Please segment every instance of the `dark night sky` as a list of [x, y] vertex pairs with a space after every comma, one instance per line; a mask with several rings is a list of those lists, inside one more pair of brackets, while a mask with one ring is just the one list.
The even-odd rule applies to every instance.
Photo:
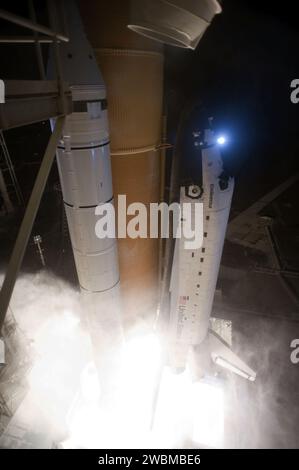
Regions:
[[[237, 176], [237, 184], [234, 202], [234, 209], [241, 210], [277, 183], [286, 178], [299, 168], [299, 136], [298, 132], [299, 106], [290, 103], [290, 83], [292, 79], [299, 77], [299, 56], [297, 50], [299, 35], [296, 12], [293, 6], [298, 2], [288, 2], [287, 8], [273, 2], [264, 2], [251, 0], [223, 0], [223, 13], [216, 17], [195, 51], [190, 51], [166, 47], [165, 94], [168, 103], [169, 119], [173, 136], [176, 129], [177, 112], [190, 99], [203, 104], [210, 114], [214, 116], [219, 127], [229, 135], [231, 141], [224, 151], [225, 163]], [[9, 79], [16, 78], [31, 79], [38, 78], [33, 46], [1, 46], [0, 48], [0, 77]], [[1, 1], [1, 7], [26, 16], [26, 2], [6, 1]], [[13, 34], [15, 28], [6, 22], [0, 22], [0, 26], [5, 28], [3, 34]], [[11, 145], [17, 148], [18, 134], [22, 134], [22, 130], [16, 130], [12, 133]], [[24, 158], [24, 142], [21, 152], [17, 151], [15, 156], [17, 160]], [[38, 13], [39, 22], [45, 22], [43, 7]], [[32, 153], [40, 153], [39, 148]], [[29, 138], [29, 150], [32, 145]]]
[[227, 166], [237, 175], [237, 186], [235, 196], [235, 209], [240, 210], [298, 169], [299, 141], [298, 127], [299, 119], [299, 107], [290, 102], [290, 81], [299, 76], [299, 56], [297, 50], [299, 39], [299, 31], [295, 19], [295, 12], [286, 10], [282, 13], [272, 2], [268, 9], [267, 2], [251, 2], [232, 0], [224, 0], [222, 14], [217, 16], [194, 52], [167, 47], [166, 64], [166, 89], [169, 101], [173, 107], [172, 114], [176, 116], [176, 110], [181, 108], [186, 99], [203, 103], [210, 115], [214, 116], [219, 128], [228, 134], [230, 142], [225, 149], [224, 154]]

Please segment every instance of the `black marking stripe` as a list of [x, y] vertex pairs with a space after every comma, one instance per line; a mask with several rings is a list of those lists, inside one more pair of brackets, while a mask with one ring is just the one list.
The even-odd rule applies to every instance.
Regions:
[[92, 294], [93, 293], [103, 293], [108, 291], [112, 289], [118, 285], [120, 281], [120, 279], [118, 279], [118, 280], [112, 287], [99, 291], [91, 291], [86, 289], [80, 285], [80, 288], [86, 292], [88, 292]]
[[73, 112], [87, 112], [88, 110], [88, 104], [99, 103], [101, 104], [101, 110], [103, 111], [107, 109], [107, 99], [99, 99], [97, 100], [77, 101], [73, 101]]
[[[107, 141], [107, 142], [93, 146], [89, 146], [75, 147], [70, 147], [70, 150], [74, 151], [75, 150], [92, 150], [98, 148], [100, 148], [106, 146], [110, 144], [110, 141]], [[63, 146], [57, 146], [58, 149], [66, 150], [67, 149]]]
[[208, 149], [214, 147], [216, 147], [216, 144], [214, 143], [208, 144], [204, 143], [200, 148], [200, 150], [203, 150]]
[[[86, 209], [95, 208], [101, 205], [109, 203], [114, 199], [114, 196], [112, 196], [109, 200], [103, 203], [95, 204], [97, 205], [80, 206], [76, 207], [79, 209]], [[72, 204], [67, 203], [66, 201], [63, 201], [65, 205], [67, 205], [69, 207], [74, 207], [74, 205]]]

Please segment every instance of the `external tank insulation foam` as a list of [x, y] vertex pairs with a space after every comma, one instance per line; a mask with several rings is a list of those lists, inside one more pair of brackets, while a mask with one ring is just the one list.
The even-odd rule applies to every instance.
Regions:
[[[160, 152], [157, 148], [161, 142], [163, 87], [163, 61], [162, 46], [132, 32], [127, 29], [129, 14], [129, 2], [125, 0], [119, 1], [115, 0], [105, 1], [80, 1], [81, 13], [87, 35], [94, 49], [97, 60], [106, 84], [108, 101], [113, 185], [114, 197], [117, 206], [117, 195], [126, 195], [128, 204], [139, 201], [148, 207], [151, 202], [159, 202], [160, 175]], [[125, 320], [129, 323], [137, 317], [145, 317], [155, 314], [158, 294], [158, 240], [149, 238], [143, 239], [139, 238], [133, 239], [126, 237], [118, 241], [121, 286], [125, 316]]]

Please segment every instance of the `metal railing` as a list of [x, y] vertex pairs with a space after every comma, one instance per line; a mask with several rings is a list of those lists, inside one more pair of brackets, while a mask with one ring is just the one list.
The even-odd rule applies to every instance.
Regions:
[[[0, 129], [0, 171], [2, 172], [3, 178], [6, 184], [7, 179], [7, 175], [10, 179], [10, 185], [12, 186], [15, 196], [16, 194], [17, 201], [19, 205], [24, 205], [24, 201], [22, 192], [15, 173], [14, 167], [12, 163], [8, 149], [6, 145], [5, 139], [2, 131]], [[10, 191], [7, 191], [9, 199], [10, 199]], [[4, 185], [7, 187], [7, 184]]]

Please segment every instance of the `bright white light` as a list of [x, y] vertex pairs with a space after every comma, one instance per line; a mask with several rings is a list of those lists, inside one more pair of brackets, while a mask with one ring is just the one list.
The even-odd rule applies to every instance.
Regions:
[[35, 399], [38, 406], [41, 406], [43, 414], [51, 424], [56, 433], [66, 432], [65, 425], [65, 419], [69, 406], [76, 394], [79, 384], [80, 371], [86, 362], [91, 353], [89, 337], [80, 330], [78, 317], [73, 316], [69, 311], [65, 311], [56, 315], [52, 315], [35, 334], [34, 343], [36, 354], [34, 365], [28, 376], [28, 380], [31, 392]]
[[153, 405], [154, 388], [157, 380], [157, 375], [161, 362], [161, 350], [158, 338], [153, 334], [142, 334], [137, 335], [128, 341], [124, 348], [123, 355], [123, 361], [119, 393], [120, 398], [119, 403], [118, 415], [123, 426], [122, 439], [121, 445], [129, 448], [133, 446], [140, 448], [144, 447], [149, 438], [150, 427]]
[[[122, 362], [117, 393], [110, 403], [106, 401], [104, 408], [97, 399], [100, 393], [93, 367], [89, 365], [81, 376], [81, 398], [74, 405], [70, 414], [69, 425], [70, 432], [69, 439], [63, 443], [63, 447], [68, 448], [170, 448], [180, 447], [191, 440], [196, 444], [219, 448], [223, 447], [224, 409], [223, 391], [218, 383], [202, 382], [193, 382], [191, 372], [187, 369], [183, 374], [175, 374], [166, 366], [163, 372], [156, 409], [153, 429], [150, 428], [153, 409], [153, 401], [157, 376], [161, 362], [161, 349], [157, 337], [152, 334], [137, 334], [126, 343], [122, 352]], [[98, 390], [97, 395], [89, 394], [90, 390]]]
[[37, 353], [37, 359], [29, 376], [29, 380], [35, 401], [49, 420], [55, 436], [69, 436], [61, 445], [65, 448], [170, 448], [181, 447], [193, 437], [194, 441], [211, 446], [221, 447], [223, 424], [222, 420], [223, 412], [218, 391], [208, 390], [207, 385], [193, 384], [191, 375], [188, 371], [179, 375], [173, 374], [168, 368], [164, 369], [153, 429], [151, 425], [155, 393], [161, 367], [162, 353], [158, 337], [149, 331], [134, 331], [128, 341], [119, 347], [119, 370], [115, 371], [117, 378], [117, 385], [111, 396], [106, 397], [99, 381], [95, 365], [91, 361], [91, 351], [88, 337], [81, 330], [76, 317], [67, 308], [58, 315], [54, 314], [37, 332], [34, 343]]
[[191, 400], [191, 394], [192, 380], [188, 370], [180, 374], [176, 374], [167, 366], [164, 370], [160, 386], [159, 395], [155, 416], [153, 435], [154, 442], [153, 447], [172, 448], [181, 447], [184, 440], [189, 437], [192, 430], [192, 416], [193, 412]]
[[217, 143], [220, 145], [224, 145], [226, 143], [226, 139], [225, 136], [219, 136], [217, 139]]
[[220, 386], [204, 382], [199, 382], [193, 385], [193, 400], [192, 398], [194, 416], [193, 433], [193, 441], [199, 444], [203, 444], [207, 446], [216, 448], [223, 447], [224, 425], [224, 401], [223, 390]]
[[93, 372], [93, 368], [89, 365], [81, 376], [81, 390], [80, 397], [73, 405], [68, 421], [70, 433], [68, 440], [63, 443], [63, 448], [141, 448], [150, 447], [150, 427], [153, 405], [153, 398], [158, 372], [161, 362], [161, 348], [157, 337], [153, 334], [143, 334], [139, 332], [128, 340], [122, 349], [122, 359], [118, 373], [119, 381], [117, 389], [109, 401], [105, 401], [105, 405], [101, 407], [101, 402], [97, 400], [97, 395], [93, 396], [92, 390], [98, 390], [98, 398], [100, 394], [100, 384], [96, 383], [97, 379]]
[[82, 394], [85, 400], [90, 403], [97, 403], [100, 397], [101, 391], [97, 372], [95, 364], [91, 361], [83, 370], [81, 374], [81, 388]]
[[223, 439], [224, 429], [224, 401], [223, 390], [220, 385], [202, 381], [193, 383], [192, 376], [187, 368], [184, 373], [178, 375], [173, 373], [169, 369], [165, 369], [162, 380], [156, 414], [154, 433], [154, 438], [157, 446], [166, 447], [172, 447], [181, 446], [191, 438], [197, 445], [205, 445], [209, 447], [222, 448], [224, 445]]

